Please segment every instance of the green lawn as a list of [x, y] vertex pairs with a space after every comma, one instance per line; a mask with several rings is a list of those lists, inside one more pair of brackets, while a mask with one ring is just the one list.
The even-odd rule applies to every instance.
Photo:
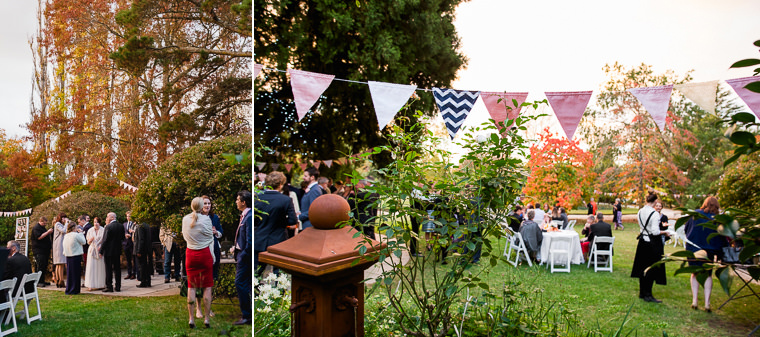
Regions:
[[[544, 289], [544, 297], [562, 302], [566, 307], [577, 312], [584, 326], [599, 327], [611, 334], [618, 327], [632, 304], [630, 320], [626, 325], [626, 330], [636, 327], [637, 336], [662, 336], [664, 331], [669, 336], [746, 336], [760, 321], [760, 302], [754, 296], [733, 301], [720, 310], [716, 310], [728, 297], [714, 278], [716, 286], [712, 293], [712, 303], [713, 313], [707, 313], [703, 310], [695, 311], [690, 308], [691, 296], [688, 275], [672, 276], [677, 264], [667, 264], [668, 282], [667, 286], [655, 285], [653, 291], [656, 298], [662, 300], [663, 304], [651, 304], [638, 299], [638, 279], [629, 277], [635, 250], [637, 230], [614, 231], [615, 240], [614, 273], [604, 272], [595, 273], [584, 265], [573, 265], [571, 273], [551, 273], [543, 266], [520, 265], [517, 269], [506, 263], [498, 264], [488, 277], [492, 286], [509, 277], [521, 277]], [[677, 250], [671, 245], [666, 247], [666, 254]], [[703, 309], [702, 289], [700, 291], [699, 309]], [[734, 283], [734, 289], [738, 289], [738, 278]], [[753, 286], [754, 291], [760, 291], [760, 286]], [[630, 223], [625, 228], [632, 228], [636, 225]], [[503, 247], [503, 239], [499, 246]]]
[[[69, 296], [60, 291], [40, 290], [43, 321], [36, 321], [27, 326], [25, 319], [18, 321], [19, 335], [24, 336], [200, 336], [217, 336], [221, 335], [238, 336], [252, 336], [252, 329], [251, 325], [241, 326], [232, 325], [240, 316], [239, 308], [236, 299], [234, 303], [225, 298], [216, 300], [212, 308], [216, 315], [211, 321], [211, 329], [204, 329], [202, 319], [196, 319], [197, 328], [193, 330], [189, 329], [186, 299], [178, 295], [161, 297], [118, 297], [87, 294]], [[24, 308], [19, 304], [18, 308]]]

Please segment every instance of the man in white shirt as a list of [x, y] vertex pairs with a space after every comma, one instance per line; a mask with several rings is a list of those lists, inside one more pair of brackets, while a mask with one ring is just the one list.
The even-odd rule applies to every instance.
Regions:
[[534, 221], [544, 221], [545, 211], [541, 209], [541, 205], [542, 206], [540, 203], [536, 203], [535, 205], [534, 214]]

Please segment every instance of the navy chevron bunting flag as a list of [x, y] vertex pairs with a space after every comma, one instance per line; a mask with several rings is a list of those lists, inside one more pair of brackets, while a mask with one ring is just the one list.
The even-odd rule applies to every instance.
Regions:
[[480, 94], [480, 91], [471, 91], [448, 89], [433, 88], [433, 93], [441, 114], [452, 140], [469, 114]]

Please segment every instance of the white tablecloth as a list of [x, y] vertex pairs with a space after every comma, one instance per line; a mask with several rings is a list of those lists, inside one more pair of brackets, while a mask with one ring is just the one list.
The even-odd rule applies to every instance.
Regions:
[[557, 232], [544, 232], [540, 252], [540, 257], [542, 264], [546, 261], [548, 261], [549, 249], [553, 238], [558, 237], [571, 237], [571, 264], [581, 264], [585, 263], [581, 247], [578, 233], [573, 230], [562, 230]]

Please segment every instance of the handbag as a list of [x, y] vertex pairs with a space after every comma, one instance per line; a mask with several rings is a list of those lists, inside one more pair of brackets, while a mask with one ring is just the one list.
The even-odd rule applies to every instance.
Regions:
[[730, 246], [726, 246], [722, 248], [723, 252], [723, 262], [730, 263], [736, 263], [740, 262], [739, 259], [739, 255], [741, 251], [741, 248], [734, 247]]

